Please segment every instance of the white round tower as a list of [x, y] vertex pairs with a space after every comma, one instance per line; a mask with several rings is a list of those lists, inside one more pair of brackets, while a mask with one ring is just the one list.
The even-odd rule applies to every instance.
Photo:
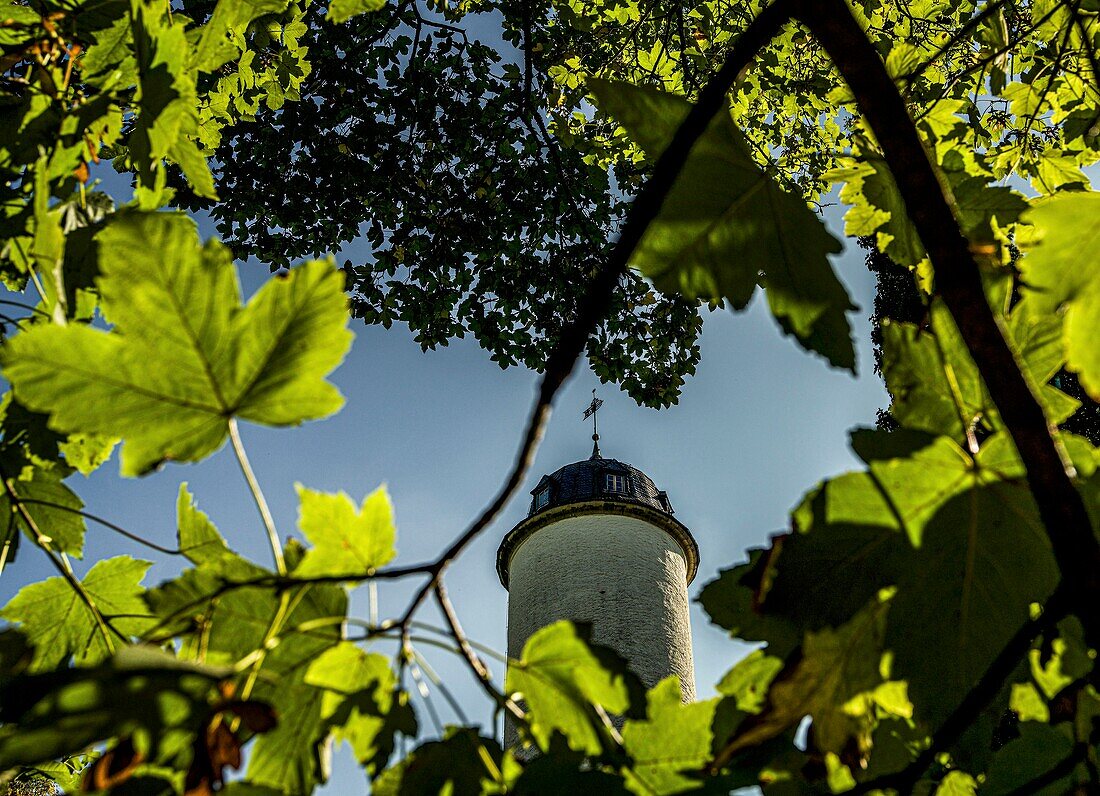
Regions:
[[592, 458], [570, 464], [541, 479], [534, 490], [529, 515], [506, 535], [497, 554], [497, 572], [509, 595], [508, 655], [518, 660], [526, 641], [536, 630], [561, 619], [592, 624], [592, 641], [611, 647], [624, 657], [648, 689], [669, 675], [679, 675], [683, 700], [694, 701], [695, 689], [687, 587], [697, 573], [698, 548], [688, 529], [676, 519], [666, 494], [656, 488], [651, 479], [633, 466], [600, 456], [597, 448]]

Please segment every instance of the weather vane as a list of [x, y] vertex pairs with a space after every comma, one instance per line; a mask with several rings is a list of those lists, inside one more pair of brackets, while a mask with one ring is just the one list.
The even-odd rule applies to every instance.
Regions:
[[597, 421], [596, 414], [603, 404], [603, 400], [596, 398], [596, 389], [592, 389], [592, 401], [585, 410], [584, 415], [585, 421], [591, 416], [593, 423], [593, 433], [592, 438], [594, 443], [592, 457], [593, 459], [602, 458], [598, 445], [599, 439], [599, 435], [597, 429]]

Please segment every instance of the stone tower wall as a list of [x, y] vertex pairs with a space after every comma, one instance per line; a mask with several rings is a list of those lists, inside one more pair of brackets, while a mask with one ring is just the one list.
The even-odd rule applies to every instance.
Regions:
[[517, 544], [507, 565], [509, 596], [508, 656], [520, 658], [525, 641], [537, 630], [559, 619], [590, 622], [593, 628], [593, 641], [613, 648], [628, 661], [648, 689], [670, 674], [679, 675], [685, 701], [695, 700], [695, 684], [688, 607], [688, 565], [683, 548], [665, 529], [629, 513], [586, 513], [583, 506], [567, 507], [561, 518], [539, 528]]

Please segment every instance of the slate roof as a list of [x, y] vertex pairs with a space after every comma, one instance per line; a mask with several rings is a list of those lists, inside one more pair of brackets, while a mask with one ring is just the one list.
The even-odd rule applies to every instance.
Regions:
[[[646, 505], [670, 515], [674, 513], [666, 494], [657, 488], [649, 477], [635, 467], [617, 460], [595, 457], [566, 465], [553, 473], [542, 478], [533, 491], [528, 517], [550, 508], [566, 504], [595, 500], [608, 500]], [[610, 492], [605, 489], [607, 473], [625, 476], [625, 492]], [[548, 486], [550, 490], [549, 502], [538, 508], [536, 497]]]

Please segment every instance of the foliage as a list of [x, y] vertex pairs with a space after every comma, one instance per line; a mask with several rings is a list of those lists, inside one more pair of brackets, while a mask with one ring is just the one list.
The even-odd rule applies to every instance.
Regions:
[[[334, 1], [327, 9], [276, 0], [160, 5], [138, 0], [39, 1], [5, 6], [0, 167], [5, 171], [2, 276], [11, 290], [34, 290], [26, 317], [9, 318], [0, 356], [10, 387], [0, 416], [0, 563], [10, 562], [22, 535], [59, 575], [24, 587], [0, 612], [0, 766], [8, 792], [32, 792], [47, 778], [70, 790], [199, 794], [307, 794], [326, 779], [332, 744], [347, 742], [377, 793], [709, 793], [756, 785], [768, 792], [1090, 792], [1099, 788], [1097, 684], [1100, 477], [1095, 438], [1073, 434], [1081, 401], [1100, 401], [1096, 203], [1082, 168], [1098, 160], [1100, 10], [1092, 0], [940, 4], [785, 0], [672, 8], [624, 2], [418, 7]], [[715, 623], [760, 648], [730, 668], [711, 700], [683, 705], [676, 680], [642, 685], [615, 651], [591, 644], [583, 627], [561, 622], [535, 632], [498, 689], [460, 626], [443, 589], [443, 573], [496, 515], [494, 507], [428, 564], [397, 566], [394, 510], [384, 488], [356, 501], [298, 486], [301, 541], [282, 542], [237, 431], [240, 420], [283, 427], [332, 414], [344, 400], [326, 379], [348, 350], [350, 315], [410, 322], [428, 346], [471, 331], [504, 362], [549, 363], [523, 451], [531, 453], [553, 394], [574, 364], [566, 343], [579, 335], [598, 371], [651, 404], [669, 403], [694, 363], [697, 303], [742, 309], [760, 286], [781, 329], [838, 367], [853, 367], [848, 299], [828, 260], [839, 246], [809, 208], [832, 185], [848, 208], [845, 228], [897, 262], [889, 276], [908, 299], [880, 312], [881, 369], [891, 394], [892, 430], [855, 429], [851, 446], [866, 466], [818, 484], [792, 511], [790, 529], [705, 586], [699, 599]], [[149, 563], [120, 555], [75, 571], [89, 515], [64, 478], [100, 467], [120, 440], [123, 476], [209, 456], [229, 438], [271, 546], [273, 567], [241, 557], [181, 486], [176, 550], [183, 568], [157, 586], [143, 583]], [[511, 749], [473, 725], [423, 738], [408, 685], [423, 669], [417, 630], [459, 655], [517, 734]], [[281, 271], [243, 304], [231, 250], [208, 240], [171, 203], [208, 206], [231, 243], [278, 266], [367, 234], [370, 262], [346, 267], [351, 299], [332, 261], [315, 260]], [[401, 617], [349, 616], [352, 589], [420, 577], [420, 591]], [[607, 242], [643, 206], [618, 201], [680, 158], [637, 248]], [[504, 63], [452, 23], [470, 13], [499, 12], [523, 63]], [[90, 165], [107, 156], [135, 181], [129, 202], [89, 191]], [[448, 627], [426, 629], [415, 617], [433, 598]], [[735, 45], [754, 36], [765, 42], [754, 60]], [[942, 209], [954, 223], [930, 226], [928, 208]], [[614, 291], [601, 305], [596, 288], [609, 274]], [[396, 642], [391, 660], [374, 643]]]
[[[228, 128], [215, 154], [219, 204], [194, 201], [219, 221], [219, 232], [239, 256], [255, 256], [277, 267], [357, 241], [344, 263], [355, 317], [386, 326], [405, 322], [425, 350], [470, 335], [503, 367], [521, 364], [541, 372], [564, 326], [577, 313], [586, 280], [603, 259], [622, 212], [606, 171], [552, 137], [544, 125], [544, 95], [530, 69], [523, 72], [490, 46], [412, 3], [401, 3], [337, 26], [322, 24], [320, 6], [306, 10], [310, 72], [301, 85], [302, 102], [255, 110], [255, 123]], [[701, 320], [692, 302], [655, 291], [633, 272], [620, 278], [611, 313], [587, 347], [590, 363], [600, 378], [620, 383], [638, 402], [657, 407], [675, 402], [686, 377], [695, 371]], [[518, 36], [518, 8], [505, 8], [507, 37]]]

